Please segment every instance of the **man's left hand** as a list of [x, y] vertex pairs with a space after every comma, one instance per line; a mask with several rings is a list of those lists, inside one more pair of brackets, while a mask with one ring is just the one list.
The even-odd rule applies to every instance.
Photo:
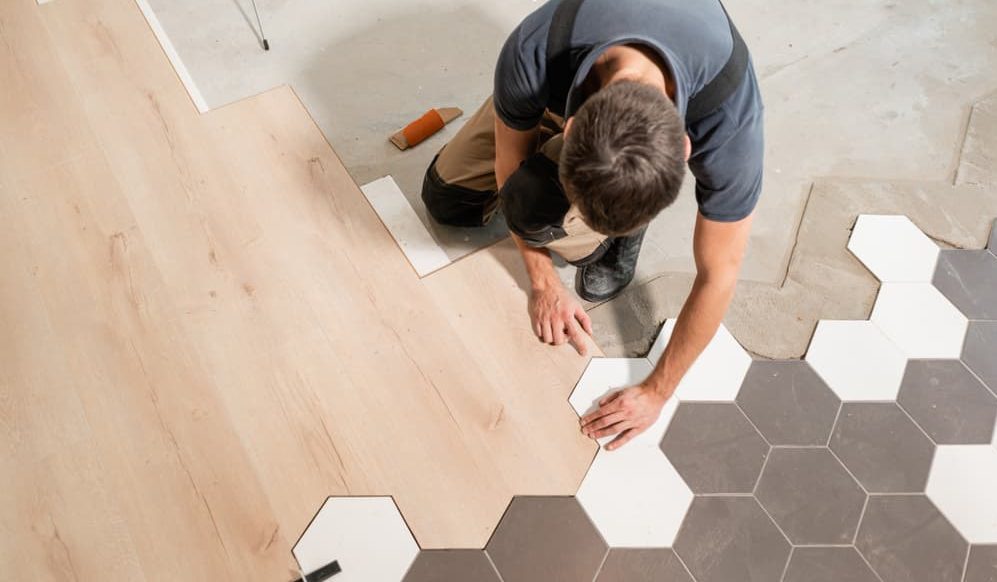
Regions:
[[595, 440], [606, 436], [619, 435], [607, 445], [607, 450], [615, 450], [646, 430], [656, 422], [667, 399], [665, 395], [645, 385], [640, 385], [620, 390], [607, 396], [599, 401], [599, 408], [581, 419], [582, 432]]

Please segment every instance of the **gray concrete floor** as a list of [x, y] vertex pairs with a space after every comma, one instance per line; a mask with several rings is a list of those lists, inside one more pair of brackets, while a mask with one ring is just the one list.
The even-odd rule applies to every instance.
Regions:
[[[814, 180], [837, 179], [953, 183], [972, 104], [997, 87], [997, 4], [989, 0], [844, 1], [730, 0], [726, 4], [752, 50], [767, 108], [766, 181], [743, 274], [744, 285], [782, 286]], [[470, 113], [491, 90], [492, 66], [505, 36], [537, 3], [525, 0], [496, 3], [479, 0], [352, 0], [329, 3], [262, 0], [259, 5], [272, 51], [261, 51], [248, 0], [151, 0], [152, 7], [210, 106], [216, 107], [285, 83], [292, 85], [359, 184], [391, 173], [425, 220], [418, 194], [422, 171], [434, 153], [460, 127], [457, 122], [415, 150], [399, 153], [385, 140], [389, 134], [432, 106], [460, 106]], [[638, 351], [663, 316], [674, 315], [681, 302], [683, 282], [667, 288], [658, 285], [639, 285], [615, 307], [611, 304], [594, 310], [607, 334], [598, 341], [612, 354]], [[695, 209], [690, 180], [679, 202], [653, 222], [641, 260], [637, 284], [659, 280], [687, 281], [692, 273], [691, 238]], [[434, 234], [453, 259], [505, 235], [500, 223], [482, 233], [434, 227]], [[793, 337], [762, 342], [757, 326], [745, 319], [734, 335], [760, 353], [788, 356], [803, 350], [802, 327]], [[783, 296], [779, 309], [788, 312], [817, 309], [805, 299]], [[654, 294], [655, 309], [631, 310], [635, 295]], [[847, 303], [851, 290], [834, 286], [830, 302]], [[953, 196], [946, 204], [965, 206], [965, 200]], [[892, 211], [905, 213], [903, 200]]]

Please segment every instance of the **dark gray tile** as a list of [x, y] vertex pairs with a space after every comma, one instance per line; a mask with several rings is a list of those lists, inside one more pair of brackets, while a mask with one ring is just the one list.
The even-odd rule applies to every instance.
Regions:
[[979, 545], [971, 547], [964, 582], [997, 582], [997, 545]]
[[922, 495], [873, 495], [869, 499], [855, 545], [884, 582], [959, 582], [966, 559], [967, 544], [929, 499]]
[[995, 220], [993, 225], [989, 239], [988, 248], [991, 253], [997, 255], [997, 220]]
[[574, 582], [593, 579], [607, 552], [606, 544], [574, 497], [516, 497], [511, 502], [485, 549], [504, 581], [521, 582]]
[[997, 411], [997, 398], [958, 360], [912, 360], [908, 363], [897, 401], [937, 444], [986, 444], [991, 442]]
[[997, 350], [997, 322], [984, 322], [976, 321], [969, 324], [961, 358], [968, 368], [974, 372], [995, 395], [997, 395]]
[[940, 255], [932, 282], [968, 319], [997, 320], [997, 256], [986, 250], [943, 250]]
[[402, 582], [502, 582], [483, 550], [424, 550], [419, 553], [406, 576]]
[[750, 493], [754, 487], [769, 449], [768, 445], [734, 403], [681, 403], [678, 408], [661, 443], [661, 448], [694, 493]]
[[895, 403], [845, 403], [842, 407], [829, 446], [868, 492], [923, 492], [926, 483], [934, 452], [934, 444]]
[[794, 549], [783, 582], [880, 582], [877, 577], [853, 547], [803, 547]]
[[960, 582], [968, 545], [952, 526], [926, 497], [920, 495], [878, 496], [873, 495], [869, 500], [856, 541], [856, 546], [884, 582]]
[[673, 547], [698, 582], [767, 582], [779, 580], [789, 556], [791, 546], [761, 508], [752, 496], [712, 496], [695, 498]]
[[826, 445], [840, 404], [839, 399], [807, 362], [799, 360], [783, 361], [756, 361], [752, 363], [737, 398], [737, 403], [771, 445]]
[[595, 582], [694, 582], [671, 548], [649, 549], [614, 548], [610, 550], [605, 562]]
[[793, 543], [799, 545], [831, 545], [852, 543], [866, 498], [866, 494], [833, 455], [825, 448], [775, 448], [770, 453], [755, 494], [758, 500]]

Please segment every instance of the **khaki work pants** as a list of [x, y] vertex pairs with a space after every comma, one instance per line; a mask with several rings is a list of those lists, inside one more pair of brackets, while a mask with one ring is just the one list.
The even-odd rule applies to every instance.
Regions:
[[[495, 112], [490, 96], [449, 143], [440, 151], [427, 171], [422, 196], [430, 214], [440, 223], [455, 226], [480, 226], [488, 223], [502, 204], [495, 177]], [[571, 263], [578, 265], [587, 264], [602, 256], [609, 244], [607, 237], [593, 230], [586, 224], [575, 206], [568, 203], [556, 178], [556, 166], [563, 141], [563, 120], [548, 111], [541, 124], [540, 153], [553, 162], [554, 174], [546, 181], [553, 185], [549, 196], [538, 196], [538, 201], [515, 205], [517, 218], [511, 215], [512, 204], [506, 208], [506, 217], [511, 230], [521, 236], [530, 246], [547, 248]], [[552, 207], [557, 217], [543, 222], [555, 223], [537, 228], [530, 215], [547, 218]], [[532, 225], [527, 233], [515, 227], [522, 222]]]

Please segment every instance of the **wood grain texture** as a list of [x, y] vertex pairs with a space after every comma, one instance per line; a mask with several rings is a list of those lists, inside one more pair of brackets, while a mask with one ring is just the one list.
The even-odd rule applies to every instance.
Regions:
[[0, 2], [0, 298], [0, 546], [4, 575], [13, 579], [288, 580], [294, 567], [289, 548], [327, 495], [392, 494], [422, 547], [483, 547], [512, 494], [574, 494], [595, 449], [580, 433], [566, 398], [587, 362], [569, 349], [543, 347], [530, 334], [520, 266], [510, 245], [497, 245], [420, 281], [291, 90], [287, 86], [199, 116], [138, 10], [130, 0], [61, 0], [40, 7], [32, 0]]

